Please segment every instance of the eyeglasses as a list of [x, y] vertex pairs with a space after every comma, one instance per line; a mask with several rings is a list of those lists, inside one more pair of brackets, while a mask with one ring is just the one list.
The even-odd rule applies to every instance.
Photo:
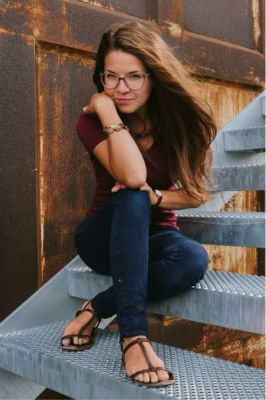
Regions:
[[139, 89], [143, 86], [145, 79], [149, 74], [150, 73], [135, 73], [129, 74], [124, 77], [119, 77], [118, 75], [108, 72], [101, 72], [100, 75], [101, 81], [103, 85], [105, 88], [114, 89], [119, 85], [120, 80], [123, 80], [126, 86], [131, 90], [135, 90]]

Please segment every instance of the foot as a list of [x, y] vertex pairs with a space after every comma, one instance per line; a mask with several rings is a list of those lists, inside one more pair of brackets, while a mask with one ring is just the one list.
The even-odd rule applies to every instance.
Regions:
[[[82, 312], [73, 320], [67, 325], [64, 331], [62, 336], [78, 334], [78, 333], [82, 327], [83, 326], [92, 318], [92, 313], [88, 312]], [[82, 333], [84, 335], [88, 335], [90, 336], [94, 327], [95, 327], [99, 320], [97, 317], [94, 317], [89, 325]], [[76, 345], [80, 345], [85, 344], [89, 342], [89, 338], [82, 338], [74, 337], [72, 342]], [[91, 310], [93, 311], [90, 301], [86, 301], [82, 306], [82, 310], [86, 308], [87, 310]], [[62, 343], [66, 348], [70, 343], [70, 339], [67, 338], [62, 341]]]
[[[125, 367], [128, 375], [130, 376], [136, 372], [145, 369], [149, 367], [145, 359], [142, 351], [140, 345], [136, 344], [127, 350], [125, 354]], [[155, 383], [159, 381], [166, 381], [169, 379], [169, 375], [166, 371], [161, 370], [154, 372], [146, 372], [138, 375], [134, 377], [134, 380], [147, 383]], [[157, 356], [152, 347], [148, 342], [144, 342], [143, 344], [146, 350], [151, 363], [155, 367], [160, 367], [165, 368], [163, 361]], [[132, 337], [123, 339], [123, 349], [131, 342], [139, 338], [146, 338], [146, 336], [139, 335]]]

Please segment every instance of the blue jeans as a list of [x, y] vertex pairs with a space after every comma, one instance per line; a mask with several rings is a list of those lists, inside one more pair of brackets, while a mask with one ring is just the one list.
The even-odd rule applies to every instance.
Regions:
[[113, 282], [112, 286], [92, 299], [92, 306], [97, 314], [103, 318], [111, 317], [116, 313], [121, 337], [122, 338], [138, 335], [148, 335], [148, 329], [146, 317], [146, 301], [162, 300], [176, 295], [195, 284], [202, 278], [208, 267], [208, 253], [199, 243], [183, 235], [173, 228], [155, 227], [150, 225], [151, 208], [148, 193], [137, 189], [122, 189], [113, 195], [98, 212], [80, 224], [76, 230], [75, 239], [77, 251], [82, 260], [97, 273], [112, 276]]

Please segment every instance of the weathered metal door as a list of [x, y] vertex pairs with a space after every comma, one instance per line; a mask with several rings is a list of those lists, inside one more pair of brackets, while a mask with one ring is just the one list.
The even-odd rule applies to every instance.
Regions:
[[5, 316], [75, 255], [73, 243], [73, 232], [77, 224], [83, 217], [94, 190], [94, 181], [88, 157], [76, 137], [75, 124], [78, 114], [94, 90], [91, 81], [95, 52], [102, 34], [112, 23], [132, 19], [145, 22], [150, 19], [177, 53], [183, 62], [195, 75], [243, 85], [249, 93], [242, 102], [237, 103], [240, 108], [260, 91], [263, 82], [262, 31], [262, 12], [263, 2], [259, 0], [137, 0], [128, 2], [123, 0], [18, 0], [0, 0], [1, 114], [1, 156], [0, 160], [1, 176], [1, 317]]

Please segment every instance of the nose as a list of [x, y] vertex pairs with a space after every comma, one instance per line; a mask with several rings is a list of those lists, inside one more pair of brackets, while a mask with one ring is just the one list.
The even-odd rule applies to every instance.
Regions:
[[126, 93], [130, 91], [130, 90], [126, 85], [124, 80], [120, 79], [120, 80], [116, 89], [118, 92], [122, 93]]

